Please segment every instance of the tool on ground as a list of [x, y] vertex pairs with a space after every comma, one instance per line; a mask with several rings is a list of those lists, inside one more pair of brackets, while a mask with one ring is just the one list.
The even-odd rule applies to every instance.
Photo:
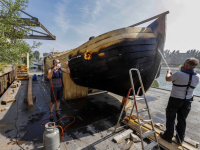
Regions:
[[[63, 117], [56, 121], [54, 122], [56, 123], [61, 120], [65, 118], [73, 118], [74, 120], [70, 123], [67, 125], [66, 125], [64, 129], [60, 126], [58, 124], [57, 128], [58, 126], [61, 130], [60, 139], [63, 140], [64, 138], [64, 133], [65, 129], [75, 121], [75, 117], [71, 116], [67, 116]], [[52, 77], [51, 78], [51, 84], [53, 95], [55, 99], [56, 103], [56, 107], [57, 109], [55, 110], [58, 110], [58, 105], [56, 97], [54, 92], [53, 87]], [[42, 120], [41, 123], [42, 125], [46, 125], [42, 122], [52, 117], [58, 113], [56, 111], [56, 113], [49, 117]], [[52, 76], [52, 74], [50, 75]]]
[[[142, 149], [144, 150], [148, 150], [156, 146], [157, 146], [158, 150], [159, 148], [160, 150], [158, 140], [156, 134], [156, 132], [153, 125], [153, 121], [151, 117], [150, 110], [149, 112], [149, 107], [146, 99], [145, 92], [142, 81], [140, 73], [138, 69], [137, 68], [133, 68], [129, 70], [129, 72], [131, 84], [132, 87], [129, 90], [127, 95], [126, 100], [124, 104], [119, 118], [117, 123], [115, 127], [115, 131], [114, 131], [115, 133], [117, 129], [122, 127], [118, 127], [121, 119], [122, 114], [126, 106], [126, 103], [128, 98], [132, 100], [134, 100], [132, 108], [127, 124], [127, 126], [129, 122], [133, 112], [134, 107], [135, 105], [136, 111], [138, 122], [139, 127]], [[139, 78], [140, 83], [143, 94], [144, 97], [136, 96], [135, 93], [134, 85], [132, 75], [132, 71], [136, 71]], [[143, 139], [151, 135], [154, 134], [155, 139], [156, 140], [152, 142], [144, 147]], [[151, 123], [152, 128], [153, 129], [148, 131], [144, 133], [142, 133], [141, 125], [142, 126], [149, 123]], [[149, 119], [141, 121], [139, 118], [139, 114], [143, 112], [148, 112]], [[142, 101], [140, 100], [144, 100], [146, 105], [146, 108], [140, 109], [138, 111], [137, 105], [137, 101]], [[131, 91], [132, 91], [133, 95], [131, 96], [129, 96]]]
[[59, 131], [56, 125], [55, 126], [55, 122], [50, 122], [46, 124], [45, 125], [45, 132], [43, 134], [43, 140], [44, 150], [60, 150], [60, 144]]
[[183, 146], [182, 146], [182, 142], [181, 141], [178, 133], [177, 130], [176, 125], [175, 128], [176, 132], [180, 145], [181, 143], [182, 149], [184, 150]]

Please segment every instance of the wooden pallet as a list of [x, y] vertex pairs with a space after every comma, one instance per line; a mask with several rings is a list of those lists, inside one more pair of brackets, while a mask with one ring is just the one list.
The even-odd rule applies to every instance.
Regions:
[[28, 70], [27, 65], [17, 65], [17, 79], [20, 80], [28, 79], [29, 77], [29, 68]]
[[[171, 139], [174, 141], [171, 144], [161, 138], [159, 134], [160, 132], [164, 132], [163, 131], [157, 128], [155, 128], [156, 133], [160, 146], [164, 148], [164, 149], [175, 150], [182, 150], [181, 146], [178, 144], [176, 142], [175, 138]], [[128, 124], [129, 127], [137, 131], [139, 131], [139, 128], [137, 119], [130, 119], [129, 123]], [[184, 149], [191, 150], [197, 150], [197, 148], [193, 146], [192, 145], [185, 142], [185, 141], [181, 144], [183, 144]], [[151, 125], [148, 124], [141, 126], [142, 132], [145, 132], [152, 129]], [[152, 135], [148, 137], [147, 138], [151, 140], [155, 140], [154, 136]], [[128, 118], [127, 116], [123, 122], [126, 124], [127, 124], [128, 120]]]

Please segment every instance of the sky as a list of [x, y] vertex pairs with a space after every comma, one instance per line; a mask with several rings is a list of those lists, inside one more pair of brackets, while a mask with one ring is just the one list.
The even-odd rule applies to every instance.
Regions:
[[[37, 49], [41, 54], [45, 52], [49, 53], [53, 49], [60, 52], [69, 50], [77, 47], [88, 41], [89, 37], [93, 36], [97, 36], [110, 31], [121, 28], [126, 27], [154, 16], [167, 11], [171, 12], [167, 16], [166, 40], [164, 49], [174, 50], [178, 50], [182, 53], [186, 52], [187, 50], [194, 49], [200, 50], [200, 21], [199, 17], [200, 13], [200, 0], [130, 0], [29, 0], [28, 8], [25, 11], [31, 15], [39, 19], [39, 20], [52, 34], [56, 36], [56, 40], [26, 40], [31, 46], [34, 41], [44, 43]], [[152, 22], [148, 22], [138, 26], [145, 27]], [[40, 31], [43, 31], [38, 28], [34, 28]]]

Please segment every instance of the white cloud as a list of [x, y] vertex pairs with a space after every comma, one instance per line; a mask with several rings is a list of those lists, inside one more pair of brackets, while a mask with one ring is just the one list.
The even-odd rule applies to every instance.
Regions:
[[54, 18], [55, 18], [55, 21], [58, 26], [59, 28], [60, 26], [60, 30], [62, 30], [65, 34], [67, 31], [70, 27], [70, 18], [71, 16], [67, 13], [66, 9], [67, 10], [68, 5], [70, 2], [71, 1], [62, 0], [62, 2], [59, 2], [56, 6], [56, 14]]
[[85, 5], [81, 6], [79, 10], [80, 10], [82, 17], [83, 20], [86, 19], [89, 14], [89, 6], [88, 5]]
[[[194, 0], [190, 2], [183, 0], [171, 0], [165, 1], [153, 0], [149, 1], [143, 0], [112, 0], [114, 1], [106, 0], [86, 0], [84, 1], [60, 0], [55, 3], [54, 18], [55, 22], [50, 25], [49, 26], [51, 32], [56, 35], [57, 39], [55, 42], [44, 42], [49, 43], [49, 47], [57, 49], [60, 51], [66, 50], [80, 46], [83, 42], [87, 41], [90, 36], [97, 36], [115, 29], [126, 27], [166, 11], [169, 9], [170, 13], [167, 17], [167, 33], [166, 40], [165, 49], [178, 49], [181, 51], [185, 51], [186, 49], [193, 48], [200, 49], [198, 39], [200, 39], [200, 28], [199, 30], [200, 23], [197, 18], [197, 14], [200, 14], [199, 4], [199, 0]], [[140, 25], [146, 27], [150, 22]]]
[[99, 2], [101, 1], [96, 1], [95, 6], [93, 10], [92, 15], [93, 19], [95, 20], [97, 16], [98, 16], [100, 11], [101, 11], [102, 7], [102, 2], [104, 1]]

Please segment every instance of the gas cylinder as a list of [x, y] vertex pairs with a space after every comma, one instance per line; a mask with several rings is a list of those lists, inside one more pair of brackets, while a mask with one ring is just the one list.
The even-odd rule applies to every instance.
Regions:
[[46, 124], [45, 125], [45, 132], [43, 134], [43, 140], [44, 150], [60, 150], [60, 136], [59, 131], [55, 124], [55, 122], [50, 122]]

